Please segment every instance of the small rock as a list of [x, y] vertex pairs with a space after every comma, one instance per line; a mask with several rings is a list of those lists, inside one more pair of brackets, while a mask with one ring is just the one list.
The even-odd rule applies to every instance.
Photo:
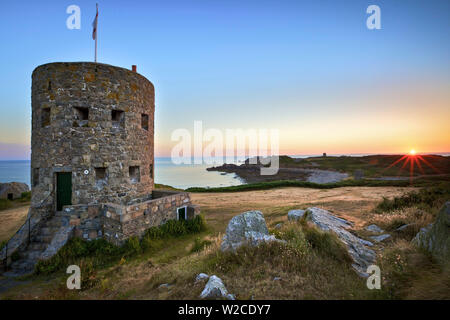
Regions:
[[210, 277], [208, 275], [204, 273], [201, 273], [197, 275], [195, 281], [195, 282], [204, 281], [202, 280], [206, 280]]
[[275, 229], [279, 229], [284, 225], [282, 223], [279, 223], [275, 225], [274, 227]]
[[375, 236], [371, 236], [370, 238], [377, 242], [381, 242], [391, 237], [391, 235], [387, 234], [383, 234], [381, 235]]
[[297, 209], [295, 210], [290, 210], [288, 213], [288, 220], [292, 221], [296, 221], [302, 218], [306, 211], [305, 210]]
[[225, 298], [226, 299], [233, 300], [235, 299], [234, 295], [229, 294], [225, 286], [220, 278], [214, 275], [212, 275], [206, 284], [204, 289], [200, 295], [200, 298], [205, 299], [221, 299]]
[[404, 230], [410, 226], [414, 225], [412, 224], [405, 224], [401, 226], [396, 229], [395, 231], [402, 231]]
[[372, 225], [367, 226], [365, 229], [372, 232], [378, 233], [382, 233], [385, 231], [376, 225], [374, 224], [370, 224]]
[[167, 283], [165, 283], [160, 285], [159, 284], [158, 288], [161, 289], [163, 288], [168, 289], [172, 286], [171, 285]]
[[280, 281], [281, 279], [281, 277], [275, 277], [274, 276], [273, 281]]
[[359, 242], [364, 245], [370, 246], [370, 247], [374, 245], [372, 242], [359, 238]]

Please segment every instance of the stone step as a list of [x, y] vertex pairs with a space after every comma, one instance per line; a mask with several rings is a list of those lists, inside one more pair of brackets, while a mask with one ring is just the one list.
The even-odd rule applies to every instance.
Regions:
[[43, 251], [40, 250], [31, 250], [24, 252], [23, 257], [27, 260], [34, 261], [38, 260]]
[[39, 250], [41, 251], [45, 250], [48, 246], [48, 244], [47, 243], [39, 242], [31, 242], [27, 249], [30, 250]]
[[62, 226], [62, 223], [61, 218], [57, 218], [59, 219], [52, 219], [48, 221], [45, 223], [45, 227], [52, 228], [58, 228]]
[[34, 242], [39, 242], [49, 244], [51, 241], [53, 237], [53, 235], [37, 235], [34, 240]]
[[61, 228], [58, 227], [44, 227], [39, 230], [38, 235], [48, 236], [53, 235]]

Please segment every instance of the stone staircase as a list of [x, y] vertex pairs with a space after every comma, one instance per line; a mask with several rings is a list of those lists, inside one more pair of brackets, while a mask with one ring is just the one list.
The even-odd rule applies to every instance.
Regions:
[[42, 254], [48, 247], [52, 241], [53, 238], [58, 231], [64, 224], [64, 218], [58, 213], [50, 219], [45, 222], [36, 235], [32, 237], [31, 241], [26, 249], [19, 251], [20, 259], [11, 263], [8, 271], [3, 274], [6, 276], [19, 276], [29, 274], [33, 272], [35, 266]]

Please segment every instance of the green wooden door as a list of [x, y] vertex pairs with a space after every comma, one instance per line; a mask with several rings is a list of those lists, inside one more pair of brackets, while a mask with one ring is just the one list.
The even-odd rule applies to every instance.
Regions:
[[60, 172], [62, 173], [57, 173], [57, 211], [61, 211], [63, 207], [63, 206], [72, 204], [72, 173], [70, 172]]

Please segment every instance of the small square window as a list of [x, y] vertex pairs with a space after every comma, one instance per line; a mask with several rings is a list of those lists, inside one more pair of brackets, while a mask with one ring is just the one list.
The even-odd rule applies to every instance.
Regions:
[[154, 179], [154, 169], [153, 164], [150, 164], [149, 169], [149, 174], [151, 179]]
[[89, 108], [85, 107], [74, 107], [75, 113], [75, 119], [78, 120], [88, 120], [89, 118]]
[[99, 168], [95, 168], [95, 174], [96, 180], [105, 180], [106, 178], [106, 168], [104, 167], [97, 167]]
[[51, 109], [49, 108], [42, 108], [41, 121], [41, 126], [44, 127], [49, 126], [50, 124]]
[[34, 187], [38, 185], [39, 183], [39, 168], [33, 168], [33, 170], [32, 183]]
[[123, 120], [124, 115], [124, 111], [120, 110], [113, 110], [111, 111], [112, 117], [112, 121], [119, 121]]
[[129, 169], [129, 176], [132, 183], [136, 183], [140, 182], [140, 170], [139, 166], [130, 166]]
[[149, 116], [146, 114], [142, 114], [141, 117], [141, 127], [146, 130], [148, 131], [149, 129]]

